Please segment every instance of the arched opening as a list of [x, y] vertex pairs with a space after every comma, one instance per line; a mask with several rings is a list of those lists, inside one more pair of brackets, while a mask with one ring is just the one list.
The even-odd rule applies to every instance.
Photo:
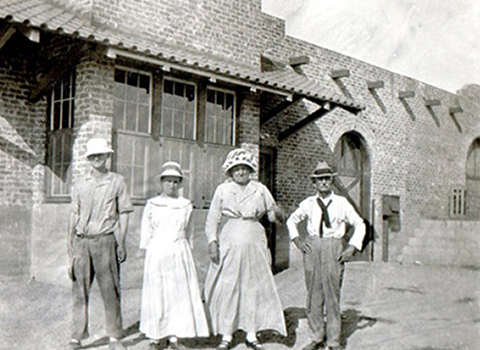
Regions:
[[466, 199], [467, 197], [466, 216], [470, 219], [478, 219], [480, 216], [480, 138], [475, 139], [470, 146], [467, 156], [466, 169]]
[[[334, 154], [338, 175], [335, 184], [336, 191], [347, 198], [361, 216], [370, 224], [371, 219], [370, 188], [370, 161], [363, 137], [355, 132], [348, 132], [341, 137], [335, 148]], [[373, 242], [369, 242], [364, 249], [361, 254], [356, 254], [357, 260], [372, 260], [373, 246]]]

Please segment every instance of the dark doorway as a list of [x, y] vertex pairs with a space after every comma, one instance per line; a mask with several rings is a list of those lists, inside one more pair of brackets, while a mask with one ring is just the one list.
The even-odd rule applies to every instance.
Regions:
[[[289, 267], [289, 242], [288, 233], [285, 225], [277, 225], [269, 222], [265, 216], [262, 221], [262, 223], [265, 227], [267, 236], [269, 251], [270, 249], [272, 260], [272, 269], [275, 274]], [[270, 191], [277, 201], [277, 195], [275, 187], [276, 155], [276, 150], [272, 147], [262, 146], [260, 150], [259, 165], [259, 181], [263, 183]]]

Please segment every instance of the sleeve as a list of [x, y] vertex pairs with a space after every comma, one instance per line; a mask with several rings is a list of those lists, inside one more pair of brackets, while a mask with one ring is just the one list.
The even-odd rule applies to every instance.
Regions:
[[220, 185], [215, 192], [207, 215], [205, 231], [207, 238], [207, 243], [209, 244], [213, 241], [218, 241], [218, 230], [221, 222], [222, 216], [222, 193]]
[[267, 213], [268, 219], [271, 223], [275, 221], [275, 212], [276, 204], [274, 199], [271, 193], [266, 186], [262, 185], [263, 190], [264, 194], [265, 202]]
[[140, 232], [140, 246], [139, 244], [140, 249], [147, 249], [150, 242], [153, 236], [153, 231], [154, 229], [151, 220], [151, 211], [152, 207], [148, 202], [147, 205], [146, 205], [142, 216]]
[[71, 211], [73, 213], [79, 215], [80, 211], [80, 199], [78, 193], [77, 187], [76, 186], [72, 186], [72, 192]]
[[302, 202], [296, 210], [292, 213], [287, 221], [287, 226], [290, 238], [292, 240], [299, 236], [298, 225], [302, 222], [307, 218], [307, 213], [305, 209], [305, 202]]
[[346, 222], [347, 222], [354, 227], [354, 233], [349, 241], [349, 245], [353, 245], [360, 251], [363, 245], [363, 241], [366, 233], [366, 227], [363, 218], [360, 217], [352, 205], [345, 199], [344, 204], [345, 211], [344, 213]]
[[189, 203], [186, 209], [186, 233], [187, 239], [189, 242], [190, 246], [193, 251], [194, 248], [194, 231], [193, 214], [192, 216], [193, 211], [193, 207], [191, 203]]
[[120, 214], [132, 212], [134, 209], [132, 204], [130, 198], [127, 186], [122, 176], [119, 182], [118, 196], [117, 199], [117, 205], [118, 213]]

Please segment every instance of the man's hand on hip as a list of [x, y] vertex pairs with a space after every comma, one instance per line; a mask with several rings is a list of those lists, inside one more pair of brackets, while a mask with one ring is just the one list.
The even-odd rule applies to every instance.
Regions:
[[345, 263], [349, 261], [350, 261], [354, 254], [356, 249], [353, 245], [348, 245], [348, 246], [342, 253], [338, 259], [339, 262], [341, 263]]
[[299, 237], [294, 238], [293, 241], [296, 246], [301, 252], [305, 254], [309, 254], [311, 251], [311, 247], [310, 243], [306, 240], [298, 236]]

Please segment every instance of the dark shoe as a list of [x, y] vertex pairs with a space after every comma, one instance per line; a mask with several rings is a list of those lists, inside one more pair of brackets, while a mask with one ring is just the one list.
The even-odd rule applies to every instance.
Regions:
[[323, 349], [324, 347], [324, 343], [322, 342], [313, 341], [307, 345], [302, 349], [305, 350], [314, 350]]
[[148, 350], [161, 350], [161, 347], [159, 343], [154, 342], [150, 342], [148, 348]]
[[230, 342], [223, 340], [222, 340], [220, 344], [217, 346], [216, 350], [226, 350], [230, 349]]
[[255, 350], [264, 350], [264, 349], [263, 345], [258, 342], [258, 340], [252, 341], [254, 342], [249, 342], [247, 339], [245, 342], [247, 347], [248, 347]]
[[340, 350], [343, 349], [339, 346], [336, 346], [330, 347], [329, 345], [328, 350]]
[[81, 342], [79, 340], [73, 339], [69, 342], [69, 343], [66, 348], [66, 350], [76, 350], [81, 349]]
[[110, 341], [109, 346], [109, 350], [126, 350], [125, 346], [118, 340], [112, 340], [114, 341]]

